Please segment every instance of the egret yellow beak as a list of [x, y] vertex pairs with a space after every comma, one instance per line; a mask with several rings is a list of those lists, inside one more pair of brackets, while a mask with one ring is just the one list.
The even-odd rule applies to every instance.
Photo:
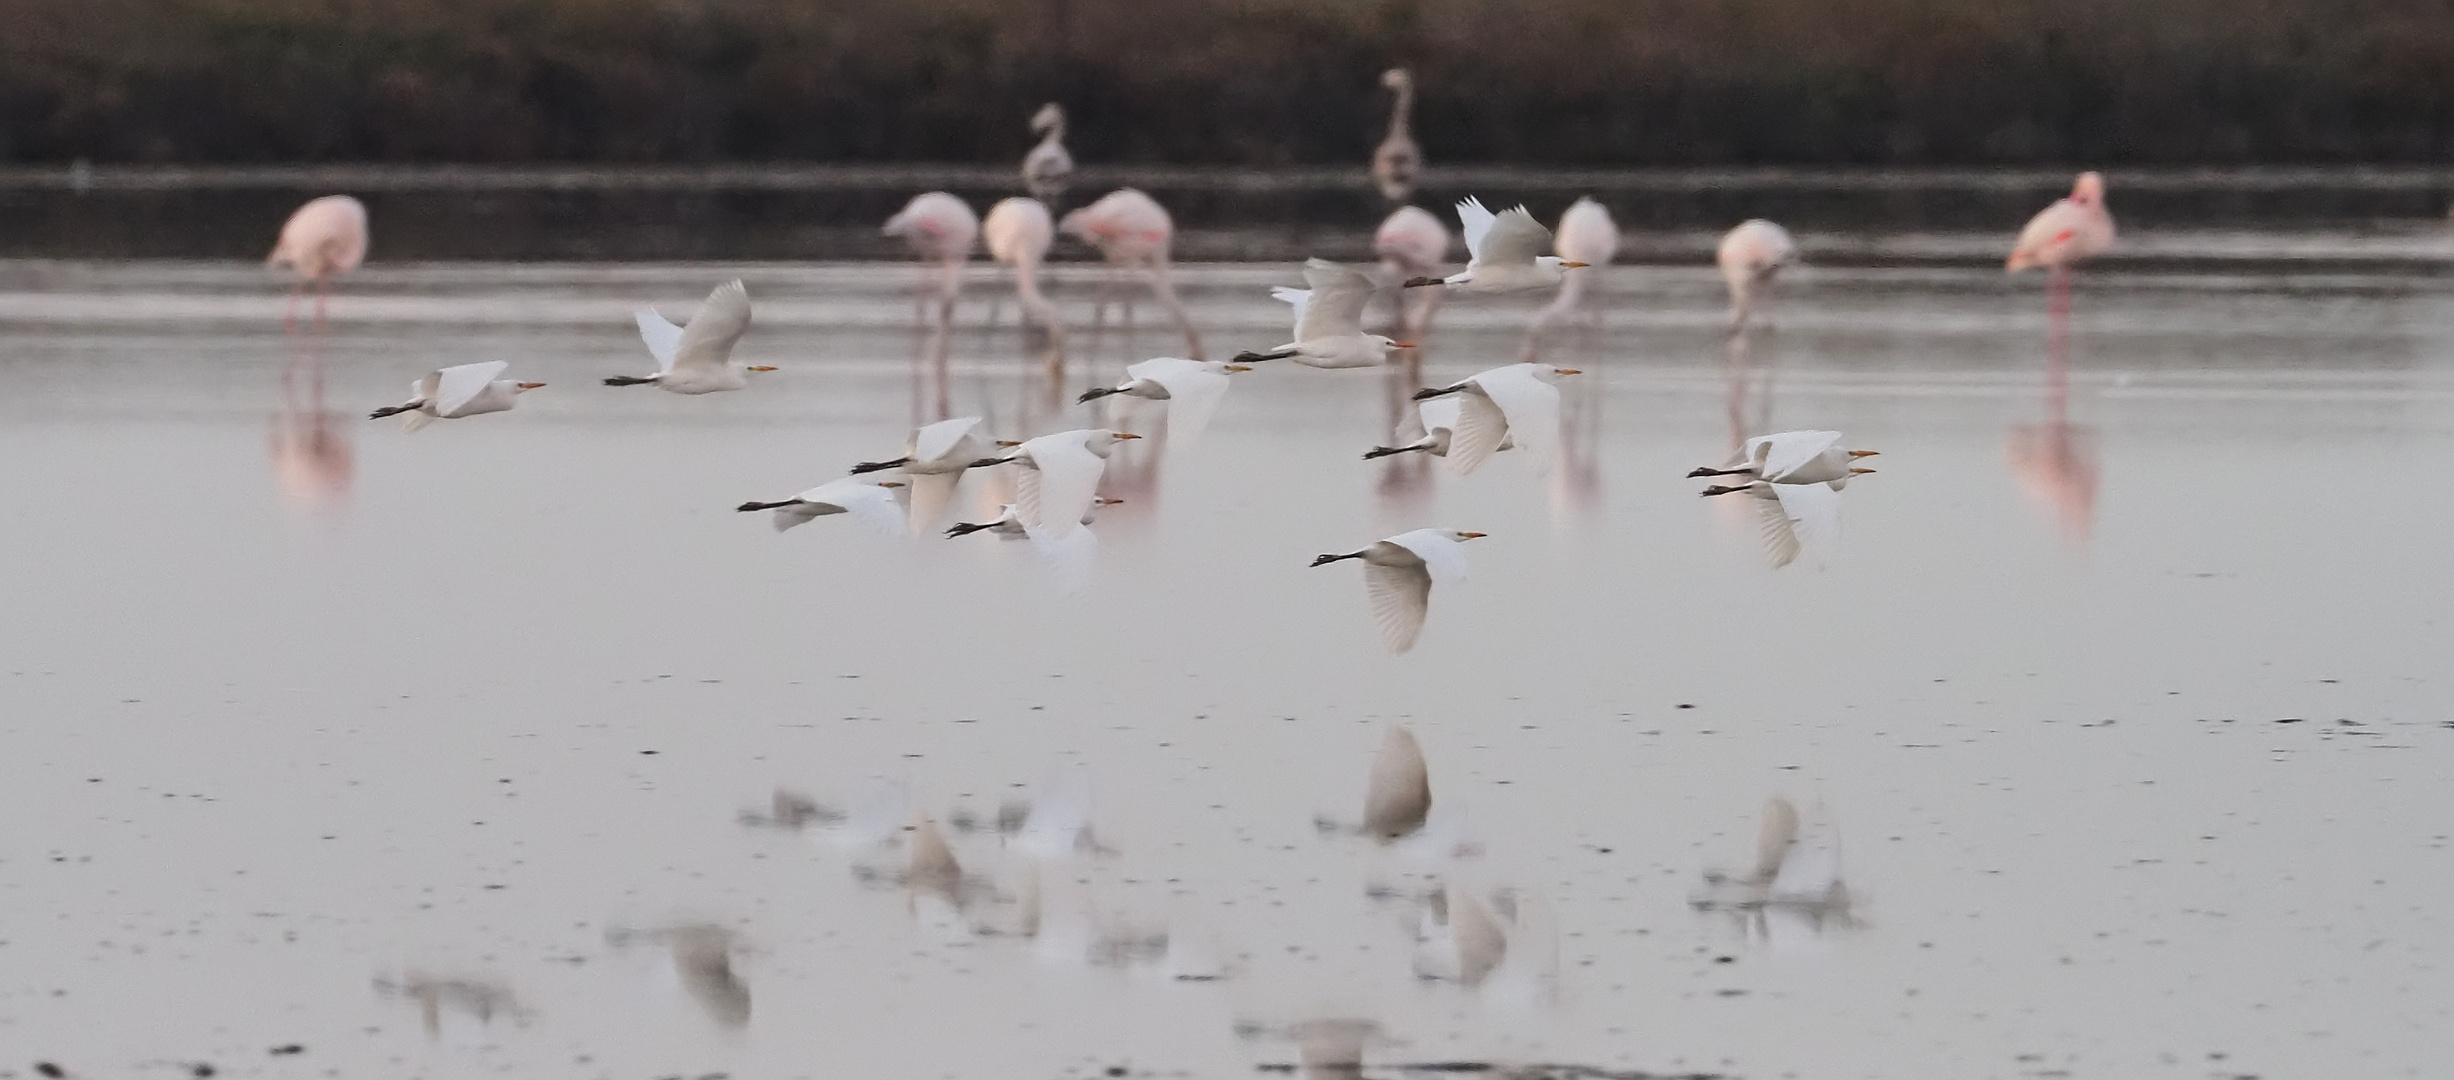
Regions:
[[1117, 505], [1125, 503], [1126, 500], [1119, 498], [1113, 498], [1101, 497], [1094, 500], [1096, 505]]
[[1224, 367], [1224, 370], [1231, 373], [1238, 372], [1246, 372], [1254, 369], [1252, 365], [1238, 364], [1229, 364]]
[[1562, 269], [1585, 268], [1591, 264], [1583, 262], [1570, 261], [1562, 263]]
[[543, 382], [522, 382], [517, 384], [517, 389], [521, 391], [531, 390], [544, 387], [547, 384]]
[[997, 440], [996, 445], [1003, 447], [1013, 447], [1021, 445], [1021, 441], [1011, 440]]
[[1855, 458], [1860, 458], [1868, 456], [1876, 456], [1880, 452], [1869, 450], [1852, 450], [1848, 452], [1850, 457]]
[[900, 488], [906, 486], [903, 482], [886, 481], [875, 485], [882, 488]]
[[1461, 537], [1468, 539], [1485, 537], [1487, 534], [1480, 532], [1460, 532]]
[[1396, 348], [1411, 349], [1417, 347], [1413, 342], [1394, 342], [1391, 347]]
[[1874, 474], [1877, 470], [1866, 468], [1856, 468], [1854, 467], [1849, 470], [1852, 475]]
[[1571, 369], [1562, 368], [1556, 369], [1558, 375], [1574, 375], [1583, 373], [1581, 369]]
[[1136, 439], [1143, 438], [1137, 434], [1127, 433], [1116, 433], [1114, 437], [1121, 440]]
[[746, 371], [759, 372], [770, 372], [779, 370], [776, 366], [757, 365], [746, 367]]

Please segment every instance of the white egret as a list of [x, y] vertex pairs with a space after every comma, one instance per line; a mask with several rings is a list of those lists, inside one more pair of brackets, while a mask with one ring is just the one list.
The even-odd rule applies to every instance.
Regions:
[[[949, 539], [985, 531], [1001, 540], [1022, 540], [1028, 536], [1027, 527], [1021, 522], [1013, 504], [1001, 504], [999, 515], [990, 521], [975, 523], [958, 523], [945, 530], [945, 536]], [[1099, 507], [1122, 504], [1124, 499], [1101, 497], [1094, 500], [1092, 508], [1083, 514], [1079, 524], [1087, 526], [1093, 524]]]
[[1420, 529], [1383, 539], [1351, 553], [1319, 555], [1311, 565], [1316, 567], [1347, 559], [1364, 560], [1367, 591], [1384, 646], [1394, 655], [1410, 651], [1421, 633], [1434, 584], [1463, 581], [1466, 567], [1461, 542], [1487, 534], [1443, 529]]
[[1538, 363], [1521, 363], [1488, 370], [1444, 387], [1426, 388], [1413, 395], [1417, 401], [1455, 394], [1460, 399], [1460, 413], [1444, 458], [1458, 476], [1476, 471], [1505, 441], [1523, 448], [1534, 458], [1538, 471], [1548, 471], [1559, 445], [1560, 410], [1558, 389], [1550, 384], [1561, 375], [1581, 374], [1579, 370]]
[[1042, 106], [1030, 120], [1030, 131], [1043, 137], [1026, 155], [1020, 172], [1026, 188], [1034, 199], [1053, 203], [1062, 196], [1074, 173], [1074, 162], [1064, 143], [1066, 132], [1066, 115], [1060, 104], [1051, 102]]
[[989, 440], [980, 429], [981, 417], [964, 417], [935, 422], [916, 429], [907, 443], [905, 454], [897, 459], [858, 463], [850, 470], [853, 476], [899, 468], [910, 481], [910, 525], [916, 535], [933, 528], [951, 499], [963, 473], [977, 460], [1001, 447], [1020, 444]]
[[352, 196], [335, 195], [316, 198], [300, 206], [285, 223], [266, 265], [290, 267], [297, 276], [285, 312], [285, 326], [295, 327], [295, 306], [303, 289], [310, 285], [316, 289], [315, 325], [322, 326], [331, 281], [361, 265], [368, 246], [367, 212], [363, 204]]
[[1820, 483], [1775, 483], [1758, 480], [1735, 486], [1715, 486], [1702, 493], [1708, 496], [1745, 493], [1755, 500], [1760, 516], [1761, 535], [1768, 564], [1775, 569], [1791, 564], [1805, 548], [1827, 551], [1839, 541], [1839, 489], [1848, 482], [1844, 479]]
[[675, 326], [652, 307], [639, 308], [634, 314], [642, 338], [659, 365], [658, 373], [646, 377], [614, 376], [602, 380], [608, 386], [655, 385], [669, 392], [692, 395], [740, 389], [747, 385], [749, 372], [770, 372], [778, 369], [764, 365], [742, 365], [729, 360], [732, 351], [750, 325], [752, 309], [744, 284], [738, 279], [716, 287], [684, 328]]
[[1790, 234], [1778, 224], [1762, 219], [1750, 219], [1731, 229], [1717, 246], [1716, 261], [1730, 294], [1730, 329], [1733, 334], [1743, 329], [1749, 313], [1760, 292], [1768, 292], [1776, 275], [1785, 267], [1798, 261], [1798, 246]]
[[1248, 364], [1160, 357], [1127, 366], [1126, 379], [1115, 386], [1087, 389], [1077, 400], [1084, 404], [1107, 396], [1122, 395], [1167, 402], [1166, 435], [1169, 445], [1180, 448], [1191, 444], [1205, 429], [1227, 391], [1230, 373], [1252, 370]]
[[[1418, 424], [1401, 426], [1397, 445], [1377, 446], [1363, 455], [1368, 460], [1411, 452], [1421, 452], [1433, 457], [1447, 457], [1462, 410], [1461, 395], [1438, 397], [1419, 402], [1417, 406]], [[1514, 442], [1504, 437], [1494, 451], [1504, 451], [1514, 448]]]
[[1456, 205], [1470, 258], [1467, 269], [1443, 278], [1421, 277], [1404, 282], [1407, 287], [1446, 285], [1474, 293], [1508, 293], [1560, 285], [1567, 270], [1581, 268], [1588, 264], [1542, 253], [1553, 247], [1552, 235], [1522, 206], [1494, 215], [1471, 195]]
[[1016, 516], [1026, 528], [1038, 528], [1051, 537], [1061, 537], [1082, 528], [1080, 521], [1094, 504], [1107, 459], [1121, 441], [1139, 439], [1139, 435], [1102, 429], [1078, 429], [1039, 437], [1022, 442], [1004, 456], [983, 458], [973, 463], [975, 468], [1013, 462], [1022, 468], [1017, 478]]
[[1810, 484], [1832, 482], [1875, 471], [1854, 466], [1855, 460], [1878, 455], [1878, 451], [1843, 448], [1841, 432], [1808, 430], [1777, 433], [1748, 439], [1734, 464], [1723, 468], [1700, 467], [1688, 473], [1689, 478], [1736, 475], [1778, 484]]
[[371, 420], [404, 413], [410, 414], [404, 421], [404, 430], [414, 433], [436, 419], [453, 419], [513, 409], [518, 394], [547, 385], [541, 382], [523, 382], [495, 378], [508, 368], [508, 362], [490, 361], [437, 369], [411, 384], [411, 399], [399, 405], [380, 408], [368, 414]]
[[1300, 364], [1329, 369], [1380, 366], [1393, 349], [1414, 348], [1413, 344], [1367, 333], [1362, 329], [1363, 311], [1377, 288], [1369, 277], [1350, 268], [1315, 257], [1306, 262], [1304, 273], [1309, 289], [1273, 287], [1272, 296], [1293, 306], [1295, 320], [1294, 339], [1265, 353], [1246, 351], [1234, 359], [1241, 364], [1289, 358]]
[[1423, 154], [1410, 132], [1410, 120], [1415, 94], [1410, 72], [1404, 68], [1392, 68], [1384, 73], [1381, 82], [1395, 94], [1388, 133], [1373, 155], [1372, 173], [1379, 190], [1391, 203], [1404, 203], [1410, 195], [1423, 166]]
[[1507, 957], [1510, 946], [1507, 929], [1486, 905], [1461, 885], [1451, 881], [1443, 890], [1426, 896], [1418, 925], [1414, 967], [1417, 978], [1457, 982], [1466, 986], [1479, 986]]
[[899, 535], [905, 528], [904, 513], [889, 489], [904, 486], [901, 482], [890, 481], [875, 483], [853, 478], [841, 478], [806, 490], [790, 499], [771, 502], [746, 501], [736, 508], [739, 512], [774, 510], [773, 523], [777, 531], [784, 531], [823, 516], [850, 515], [853, 520], [882, 535]]

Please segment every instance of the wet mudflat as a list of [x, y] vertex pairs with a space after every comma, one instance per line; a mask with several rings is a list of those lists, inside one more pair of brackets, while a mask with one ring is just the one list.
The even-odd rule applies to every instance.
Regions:
[[[1019, 542], [874, 538], [831, 518], [779, 535], [736, 503], [785, 495], [899, 450], [913, 422], [980, 414], [1006, 439], [1105, 421], [1074, 395], [1182, 342], [1145, 302], [1133, 334], [1089, 329], [1100, 273], [1066, 267], [1055, 287], [1075, 322], [1058, 378], [983, 270], [946, 333], [915, 329], [906, 265], [389, 265], [351, 278], [321, 339], [284, 335], [280, 291], [251, 265], [151, 263], [0, 265], [0, 451], [10, 463], [0, 708], [0, 1071], [150, 1076], [205, 1062], [224, 1075], [1243, 1076], [1348, 1029], [1366, 1067], [1469, 1061], [1759, 1077], [2433, 1075], [2444, 1057], [2454, 726], [2443, 555], [2454, 518], [2433, 464], [2454, 451], [2454, 293], [2430, 274], [2208, 266], [2083, 274], [2059, 367], [2040, 283], [1973, 268], [1806, 268], [1740, 349], [1723, 342], [1718, 281], [1700, 268], [1616, 267], [1596, 286], [1597, 325], [1553, 329], [1539, 355], [1565, 367], [1566, 462], [1547, 478], [1506, 454], [1464, 479], [1421, 460], [1364, 463], [1408, 390], [1518, 358], [1531, 303], [1450, 302], [1411, 372], [1246, 372], [1198, 443], [1134, 445], [1112, 465], [1093, 584], [1065, 596]], [[1741, 434], [1828, 427], [1881, 454], [1845, 494], [1843, 542], [1769, 569], [1752, 507], [1694, 493]], [[761, 307], [740, 358], [783, 368], [746, 392], [689, 399], [597, 383], [647, 366], [627, 312], [650, 300], [677, 314], [737, 273]], [[1311, 557], [1426, 524], [1487, 532], [1411, 654], [1383, 653], [1353, 564], [1307, 569]], [[1794, 804], [1849, 895], [1845, 911], [1735, 901], [1706, 875], [1750, 870], [1767, 798]], [[404, 434], [362, 417], [431, 367], [485, 358], [546, 384], [511, 411]], [[1285, 265], [1189, 265], [1180, 280], [1213, 357], [1283, 341]], [[1426, 845], [1324, 833], [1314, 820], [1356, 821], [1373, 757], [1396, 724], [1419, 738], [1440, 823]], [[1006, 805], [1080, 785], [1095, 844], [1049, 851], [997, 826]], [[1454, 932], [1469, 905], [1508, 942], [1495, 968], [1461, 984]], [[848, 817], [773, 828], [779, 787]], [[996, 479], [976, 476], [957, 510], [994, 513]], [[913, 857], [924, 815], [956, 867]]]

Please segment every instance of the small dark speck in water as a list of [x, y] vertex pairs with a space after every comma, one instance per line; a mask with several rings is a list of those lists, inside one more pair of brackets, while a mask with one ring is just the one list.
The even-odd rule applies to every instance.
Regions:
[[1714, 958], [1715, 964], [1731, 964], [1736, 962], [1736, 957], [1729, 955], [1721, 955]]
[[1678, 709], [1693, 709], [1697, 707], [1692, 703], [1681, 703], [1675, 706]]
[[2275, 722], [2279, 724], [2291, 724], [2303, 722], [2305, 718], [2296, 717], [2279, 719]]
[[210, 1077], [216, 1075], [217, 1070], [210, 1063], [195, 1063], [190, 1070], [192, 1075], [196, 1077]]
[[270, 1055], [279, 1056], [297, 1055], [304, 1053], [305, 1048], [302, 1044], [292, 1043], [274, 1047], [269, 1050]]
[[652, 756], [657, 755], [661, 752], [657, 750], [643, 750], [638, 753], [644, 756]]
[[1717, 991], [1718, 995], [1724, 997], [1731, 997], [1744, 996], [1750, 992], [1743, 989], [1730, 988]]
[[65, 1071], [57, 1064], [47, 1061], [37, 1061], [34, 1066], [35, 1071], [40, 1075], [46, 1077], [56, 1078], [65, 1076]]

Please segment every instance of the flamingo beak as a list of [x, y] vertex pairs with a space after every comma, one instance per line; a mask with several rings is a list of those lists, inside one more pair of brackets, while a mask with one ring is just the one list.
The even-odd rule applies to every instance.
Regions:
[[1869, 450], [1852, 450], [1848, 452], [1850, 457], [1855, 458], [1860, 458], [1868, 456], [1876, 456], [1880, 452]]
[[547, 384], [543, 382], [522, 382], [517, 384], [517, 389], [521, 391], [531, 390], [544, 387]]
[[1137, 434], [1127, 433], [1116, 433], [1114, 437], [1120, 440], [1139, 439], [1143, 437]]
[[1485, 537], [1487, 534], [1480, 532], [1461, 532], [1460, 536], [1465, 539], [1480, 538]]
[[1238, 372], [1245, 372], [1253, 370], [1253, 365], [1237, 364], [1229, 364], [1225, 366], [1224, 370], [1231, 373]]

